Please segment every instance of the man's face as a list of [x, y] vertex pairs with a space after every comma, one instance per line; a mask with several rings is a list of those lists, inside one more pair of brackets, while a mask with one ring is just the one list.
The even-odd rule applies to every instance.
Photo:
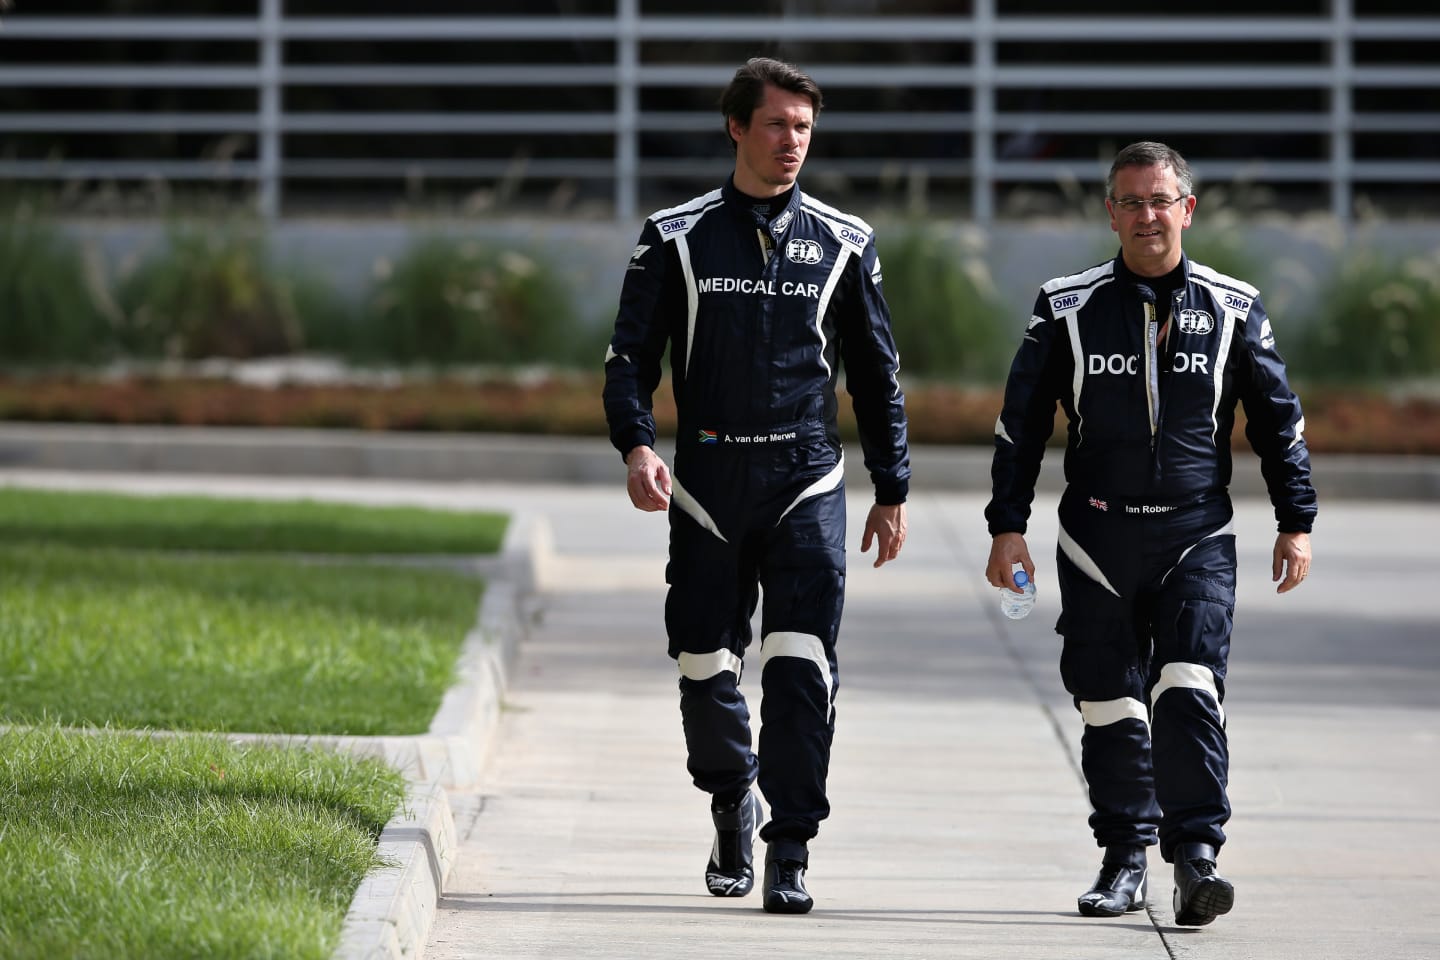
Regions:
[[[1190, 196], [1182, 197], [1173, 169], [1167, 166], [1124, 167], [1115, 173], [1112, 198], [1107, 198], [1106, 205], [1111, 217], [1111, 228], [1119, 235], [1123, 259], [1127, 267], [1141, 276], [1160, 276], [1175, 268], [1181, 260], [1181, 232], [1190, 226], [1197, 198]], [[1176, 199], [1181, 198], [1172, 205], [1157, 207], [1150, 202]]]
[[736, 144], [735, 185], [749, 196], [766, 197], [782, 193], [794, 183], [806, 156], [813, 127], [813, 108], [810, 97], [766, 85], [764, 99], [752, 114], [748, 125], [742, 126], [734, 117], [729, 120], [729, 131]]

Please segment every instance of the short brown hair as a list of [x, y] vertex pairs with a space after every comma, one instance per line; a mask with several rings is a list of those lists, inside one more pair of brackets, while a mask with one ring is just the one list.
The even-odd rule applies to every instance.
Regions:
[[1183, 196], [1193, 195], [1193, 177], [1187, 162], [1180, 153], [1167, 145], [1159, 142], [1142, 141], [1128, 145], [1119, 152], [1112, 164], [1106, 179], [1106, 196], [1113, 199], [1114, 182], [1117, 171], [1129, 167], [1141, 167], [1160, 166], [1169, 167], [1175, 175], [1178, 188]]
[[809, 97], [815, 116], [820, 113], [823, 100], [820, 88], [813, 79], [792, 64], [766, 57], [755, 57], [737, 70], [732, 80], [721, 96], [719, 105], [726, 120], [726, 131], [729, 136], [729, 120], [734, 118], [747, 127], [755, 110], [764, 100], [766, 86], [774, 86], [787, 91]]

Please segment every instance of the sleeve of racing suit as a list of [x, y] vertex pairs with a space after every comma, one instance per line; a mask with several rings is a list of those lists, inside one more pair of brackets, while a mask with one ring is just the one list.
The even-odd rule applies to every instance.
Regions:
[[852, 296], [845, 297], [840, 319], [840, 347], [865, 463], [875, 488], [875, 502], [882, 505], [902, 504], [908, 497], [910, 470], [905, 399], [898, 381], [899, 358], [893, 337], [888, 306], [882, 293], [880, 261], [872, 237], [858, 260], [858, 270], [852, 270]]
[[603, 399], [611, 442], [624, 458], [637, 445], [655, 446], [656, 430], [652, 409], [653, 394], [661, 379], [661, 366], [668, 330], [667, 280], [669, 251], [653, 221], [646, 221], [639, 242], [627, 265], [613, 336], [606, 353]]
[[1277, 520], [1279, 532], [1310, 532], [1317, 509], [1316, 495], [1311, 482], [1310, 460], [1304, 436], [1304, 418], [1299, 399], [1289, 386], [1284, 361], [1276, 349], [1274, 335], [1263, 305], [1257, 296], [1241, 329], [1238, 346], [1241, 352], [1237, 381], [1238, 392], [1246, 414], [1246, 437], [1260, 459], [1262, 473]]
[[1046, 443], [1053, 432], [1061, 362], [1068, 355], [1062, 327], [1053, 317], [1048, 296], [1041, 291], [1008, 375], [1002, 409], [996, 422], [992, 474], [992, 497], [984, 512], [991, 535], [1007, 532], [1025, 533]]

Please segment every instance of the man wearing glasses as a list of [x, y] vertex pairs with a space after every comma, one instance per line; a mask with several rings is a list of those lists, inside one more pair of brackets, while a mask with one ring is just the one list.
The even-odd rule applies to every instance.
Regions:
[[992, 585], [1017, 590], [1011, 570], [1017, 561], [1034, 580], [1035, 568], [1024, 538], [1042, 456], [1058, 401], [1069, 420], [1056, 566], [1060, 594], [1061, 676], [1083, 719], [1082, 765], [1093, 810], [1089, 823], [1104, 854], [1098, 877], [1077, 903], [1086, 916], [1118, 916], [1145, 906], [1147, 847], [1159, 843], [1162, 858], [1174, 866], [1176, 923], [1201, 927], [1233, 908], [1234, 886], [1215, 871], [1230, 807], [1227, 796], [1228, 756], [1223, 700], [1236, 582], [1235, 534], [1228, 490], [1235, 405], [1244, 404], [1247, 438], [1258, 455], [1278, 525], [1270, 573], [1283, 594], [1305, 579], [1311, 562], [1309, 535], [1316, 509], [1300, 403], [1291, 388], [1257, 289], [1187, 258], [1180, 242], [1197, 206], [1185, 158], [1164, 144], [1140, 141], [1121, 150], [1108, 172], [1106, 205], [1121, 251], [1112, 261], [1044, 284], [1013, 362], [997, 427], [987, 519], [993, 541], [985, 575]]

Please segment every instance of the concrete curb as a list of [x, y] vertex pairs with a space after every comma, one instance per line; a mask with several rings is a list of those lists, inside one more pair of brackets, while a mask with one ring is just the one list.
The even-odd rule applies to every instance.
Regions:
[[[454, 433], [432, 434], [284, 428], [209, 428], [0, 423], [0, 467], [73, 471], [332, 477], [453, 482], [530, 482], [621, 485], [624, 473], [618, 457], [605, 438]], [[1331, 497], [1440, 501], [1440, 457], [1318, 454], [1313, 457], [1315, 483], [1322, 502]], [[990, 448], [916, 445], [910, 450], [917, 488], [986, 493], [990, 490]], [[1231, 492], [1238, 496], [1265, 496], [1257, 461], [1237, 451]], [[1063, 488], [1060, 450], [1051, 449], [1045, 459], [1037, 489], [1047, 492]], [[857, 448], [847, 460], [847, 480], [858, 490], [869, 486]], [[671, 449], [671, 440], [661, 440], [662, 454]]]
[[537, 577], [535, 564], [545, 532], [540, 520], [516, 515], [509, 526], [495, 574], [488, 580], [476, 626], [468, 635], [459, 665], [460, 680], [448, 690], [426, 735], [408, 738], [352, 738], [332, 745], [361, 754], [378, 748], [387, 761], [413, 778], [409, 804], [386, 825], [379, 840], [378, 854], [393, 864], [373, 871], [363, 879], [353, 898], [333, 957], [337, 960], [394, 960], [421, 957], [458, 849], [458, 836], [445, 787], [476, 784], [492, 745], [509, 677], [525, 628], [524, 608]]
[[439, 897], [457, 857], [458, 839], [453, 816], [443, 788], [434, 782], [414, 785], [405, 810], [389, 822], [380, 836], [377, 853], [391, 864], [371, 871], [358, 887], [344, 921], [340, 940], [333, 956], [347, 960], [388, 960], [392, 958], [420, 956], [435, 918]]

